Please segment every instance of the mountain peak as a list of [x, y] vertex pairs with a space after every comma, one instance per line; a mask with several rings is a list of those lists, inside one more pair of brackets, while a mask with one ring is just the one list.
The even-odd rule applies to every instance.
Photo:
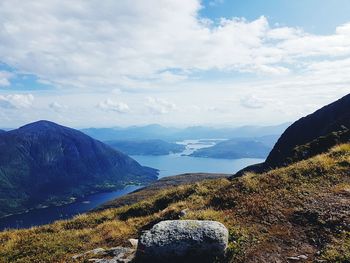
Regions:
[[19, 129], [22, 130], [30, 130], [34, 129], [34, 130], [38, 129], [42, 130], [43, 129], [54, 129], [65, 128], [69, 129], [71, 128], [66, 127], [50, 121], [46, 120], [41, 120], [31, 123], [25, 125], [20, 127]]

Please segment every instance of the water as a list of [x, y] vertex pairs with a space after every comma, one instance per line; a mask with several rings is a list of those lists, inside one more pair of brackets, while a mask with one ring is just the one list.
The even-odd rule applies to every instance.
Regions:
[[202, 158], [183, 156], [172, 154], [174, 155], [156, 156], [131, 156], [136, 160], [142, 165], [151, 167], [156, 168], [160, 170], [159, 174], [159, 178], [174, 175], [192, 172], [224, 173], [232, 174], [245, 167], [252, 164], [259, 163], [264, 161], [264, 159], [255, 159], [251, 158], [237, 159], [224, 159]]
[[[196, 172], [219, 173], [227, 173], [232, 174], [245, 167], [252, 164], [263, 162], [263, 159], [252, 159], [248, 158], [242, 159], [223, 159], [201, 158], [186, 156], [198, 149], [215, 145], [219, 141], [223, 139], [207, 140], [189, 140], [178, 142], [180, 144], [186, 145], [186, 149], [182, 153], [159, 156], [131, 156], [142, 165], [160, 169], [159, 178], [185, 173]], [[86, 212], [108, 201], [127, 194], [141, 187], [139, 186], [128, 186], [124, 189], [111, 192], [94, 194], [78, 200], [74, 203], [65, 205], [58, 207], [54, 207], [32, 210], [27, 213], [0, 218], [0, 230], [7, 228], [26, 228], [39, 225], [47, 224], [57, 220], [71, 218], [75, 215]]]
[[86, 212], [108, 201], [126, 194], [136, 190], [142, 186], [128, 186], [123, 189], [111, 192], [94, 194], [80, 199], [73, 203], [57, 207], [51, 207], [40, 209], [32, 210], [26, 213], [15, 215], [10, 216], [0, 219], [0, 230], [7, 228], [27, 228], [33, 226], [41, 225], [50, 223], [57, 220], [71, 218], [75, 215]]
[[182, 153], [158, 156], [146, 156], [136, 155], [131, 157], [143, 165], [159, 169], [159, 178], [174, 175], [193, 172], [220, 173], [225, 173], [232, 174], [247, 166], [258, 163], [263, 162], [264, 159], [247, 158], [237, 159], [224, 159], [202, 158], [186, 156], [199, 149], [213, 146], [217, 143], [226, 139], [201, 139], [199, 140], [185, 140], [176, 143], [185, 145], [186, 149]]

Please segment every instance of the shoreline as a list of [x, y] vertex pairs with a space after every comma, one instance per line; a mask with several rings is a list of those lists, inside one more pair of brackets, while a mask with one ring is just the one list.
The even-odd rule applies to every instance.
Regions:
[[[127, 184], [123, 187], [112, 189], [109, 191], [103, 190], [105, 191], [95, 191], [88, 193], [83, 196], [79, 197], [72, 197], [68, 198], [72, 201], [63, 201], [59, 204], [53, 205], [55, 204], [47, 205], [42, 205], [42, 207], [39, 207], [29, 208], [22, 212], [7, 214], [3, 216], [0, 216], [0, 220], [8, 217], [13, 216], [23, 215], [36, 210], [40, 210], [48, 208], [60, 207], [76, 203], [80, 202], [78, 201], [92, 195], [96, 194], [100, 194], [113, 192], [115, 191], [122, 190], [129, 186], [146, 186], [149, 184], [144, 184], [138, 183], [140, 184]], [[158, 179], [156, 181], [160, 179], [158, 177]]]

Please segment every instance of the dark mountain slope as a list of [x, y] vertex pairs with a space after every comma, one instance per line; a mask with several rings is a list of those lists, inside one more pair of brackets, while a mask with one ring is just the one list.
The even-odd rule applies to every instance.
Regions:
[[307, 116], [300, 119], [291, 125], [281, 136], [266, 160], [266, 164], [271, 167], [276, 167], [287, 164], [289, 159], [293, 154], [293, 150], [297, 147], [311, 142], [322, 136], [328, 136], [333, 132], [345, 131], [350, 129], [350, 93], [344, 97], [326, 106]]
[[307, 116], [300, 119], [287, 128], [286, 130], [279, 139], [267, 158], [265, 162], [257, 165], [250, 166], [236, 173], [233, 177], [240, 176], [246, 171], [263, 172], [273, 168], [284, 166], [297, 161], [309, 158], [315, 155], [325, 152], [333, 146], [340, 143], [345, 143], [350, 141], [350, 93], [342, 98], [326, 106]]
[[151, 168], [143, 167], [135, 161], [126, 155], [113, 149], [99, 141], [93, 139], [79, 131], [62, 126], [46, 121], [39, 121], [5, 133], [0, 134], [0, 216], [15, 212], [18, 212], [41, 205], [59, 204], [63, 201], [67, 201], [72, 197], [77, 197], [88, 193], [120, 187], [128, 183], [145, 183], [156, 179], [157, 171]]

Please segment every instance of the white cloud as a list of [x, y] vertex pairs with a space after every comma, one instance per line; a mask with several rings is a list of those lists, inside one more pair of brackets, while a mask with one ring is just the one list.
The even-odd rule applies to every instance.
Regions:
[[[164, 1], [152, 0], [148, 1], [136, 0], [131, 2], [126, 0], [114, 1], [70, 1], [66, 0], [36, 1], [5, 0], [0, 2], [0, 61], [15, 67], [20, 71], [34, 74], [42, 80], [63, 87], [111, 89], [132, 87], [141, 88], [147, 87], [156, 80], [160, 88], [164, 83], [185, 81], [194, 72], [216, 69], [228, 71], [250, 72], [276, 75], [293, 73], [295, 65], [305, 68], [310, 64], [307, 60], [319, 59], [319, 55], [331, 59], [350, 55], [350, 24], [340, 25], [332, 35], [312, 35], [295, 28], [285, 27], [271, 27], [264, 16], [252, 21], [235, 18], [222, 20], [219, 24], [205, 22], [197, 15], [202, 6], [199, 0], [172, 0]], [[168, 71], [170, 69], [180, 69], [181, 74]]]
[[148, 97], [145, 105], [149, 110], [151, 113], [158, 114], [165, 114], [175, 110], [177, 108], [175, 104], [168, 101], [164, 99], [151, 97]]
[[68, 107], [65, 105], [59, 103], [55, 101], [55, 102], [50, 103], [50, 104], [47, 106], [51, 109], [56, 112], [60, 112], [66, 110]]
[[[96, 122], [106, 126], [113, 121], [129, 124], [153, 122], [194, 123], [232, 123], [282, 122], [293, 120], [350, 92], [350, 24], [339, 25], [332, 33], [325, 35], [310, 34], [299, 28], [271, 25], [265, 16], [249, 21], [242, 18], [222, 19], [218, 22], [200, 16], [201, 3], [197, 0], [137, 0], [99, 1], [39, 0], [35, 1], [3, 0], [0, 4], [0, 62], [8, 65], [20, 74], [33, 73], [41, 83], [57, 86], [56, 91], [35, 92], [35, 106], [22, 112], [22, 120], [62, 117], [63, 120], [70, 120], [69, 124], [92, 125]], [[30, 99], [22, 105], [9, 95], [0, 95], [0, 107], [16, 109], [32, 103]], [[0, 87], [10, 84], [10, 77], [7, 73], [0, 73]], [[14, 111], [12, 120], [17, 120], [20, 111]], [[115, 117], [115, 112], [127, 113]], [[117, 97], [118, 101], [105, 99]], [[252, 108], [258, 109], [252, 114]], [[100, 110], [106, 111], [103, 115]]]
[[34, 100], [34, 96], [31, 94], [12, 94], [8, 95], [0, 95], [0, 107], [6, 109], [17, 109], [28, 108], [32, 106]]
[[260, 109], [264, 107], [266, 103], [264, 100], [253, 95], [249, 95], [244, 97], [240, 100], [240, 105], [247, 108], [254, 109]]
[[121, 113], [126, 113], [130, 111], [130, 109], [128, 105], [126, 103], [122, 102], [117, 102], [110, 99], [105, 99], [107, 100], [101, 102], [96, 106], [100, 109], [106, 111], [111, 111]]
[[0, 87], [6, 87], [10, 86], [11, 82], [10, 84], [10, 78], [14, 77], [12, 76], [14, 75], [10, 72], [6, 71], [0, 71]]

